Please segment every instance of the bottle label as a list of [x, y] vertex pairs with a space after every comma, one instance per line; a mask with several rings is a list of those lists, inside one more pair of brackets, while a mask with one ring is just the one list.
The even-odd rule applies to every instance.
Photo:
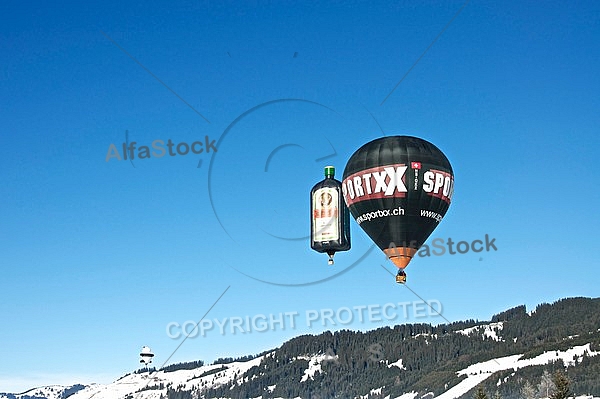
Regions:
[[338, 240], [340, 237], [340, 233], [338, 229], [339, 211], [338, 205], [339, 203], [338, 191], [334, 188], [323, 187], [317, 190], [313, 194], [313, 238], [315, 242]]

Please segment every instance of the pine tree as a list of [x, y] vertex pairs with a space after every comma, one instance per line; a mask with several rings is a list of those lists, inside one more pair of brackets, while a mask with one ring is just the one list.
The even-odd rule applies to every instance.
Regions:
[[483, 387], [480, 385], [477, 390], [474, 396], [474, 399], [488, 399], [488, 397]]
[[570, 382], [567, 376], [561, 371], [557, 371], [553, 377], [553, 381], [555, 389], [551, 396], [551, 399], [565, 399], [572, 395], [570, 388]]
[[536, 391], [533, 385], [528, 381], [524, 384], [524, 385], [521, 390], [521, 394], [522, 398], [527, 399], [536, 399]]
[[550, 398], [554, 391], [554, 384], [552, 380], [552, 377], [548, 370], [544, 370], [541, 379], [540, 383], [538, 386], [538, 396], [545, 398]]

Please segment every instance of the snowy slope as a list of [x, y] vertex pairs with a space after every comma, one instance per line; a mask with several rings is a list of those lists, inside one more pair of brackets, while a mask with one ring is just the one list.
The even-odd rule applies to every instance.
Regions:
[[[200, 388], [215, 387], [234, 381], [238, 384], [242, 384], [241, 376], [249, 369], [260, 364], [264, 356], [245, 362], [237, 362], [205, 366], [190, 370], [180, 370], [172, 372], [161, 371], [153, 373], [131, 374], [121, 378], [113, 383], [106, 385], [93, 385], [73, 395], [68, 399], [120, 399], [130, 395], [138, 399], [160, 399], [161, 395], [166, 395], [168, 387], [175, 389], [179, 387], [187, 391]], [[208, 373], [216, 370], [221, 370], [214, 373]]]
[[544, 365], [548, 363], [562, 359], [565, 365], [572, 366], [577, 362], [581, 362], [584, 355], [593, 356], [600, 354], [600, 352], [595, 352], [590, 349], [590, 343], [582, 346], [578, 346], [565, 351], [555, 351], [545, 352], [534, 358], [521, 360], [522, 355], [516, 355], [494, 359], [487, 361], [474, 364], [458, 372], [458, 375], [465, 375], [468, 377], [441, 395], [436, 399], [454, 399], [461, 396], [477, 386], [480, 383], [490, 377], [494, 372], [513, 369], [515, 371], [525, 367], [537, 365]]
[[474, 334], [481, 334], [483, 339], [490, 338], [496, 341], [505, 341], [497, 333], [503, 329], [503, 322], [496, 322], [477, 326], [457, 331], [455, 332], [462, 334], [466, 336], [470, 336]]
[[22, 393], [16, 394], [10, 394], [0, 393], [0, 399], [25, 399], [29, 397], [33, 397], [51, 399], [60, 399], [62, 398], [71, 391], [75, 391], [79, 389], [84, 386], [71, 386], [53, 385], [48, 386], [40, 387], [31, 389]]
[[314, 375], [318, 372], [320, 373], [322, 370], [321, 366], [324, 361], [332, 361], [337, 362], [337, 356], [333, 356], [325, 354], [319, 354], [310, 356], [302, 356], [297, 358], [303, 359], [308, 361], [309, 365], [307, 369], [304, 372], [301, 382], [307, 381], [309, 378], [314, 380]]

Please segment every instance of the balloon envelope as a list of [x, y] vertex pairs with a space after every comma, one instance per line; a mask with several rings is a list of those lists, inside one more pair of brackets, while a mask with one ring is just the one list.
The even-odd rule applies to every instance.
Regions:
[[391, 136], [377, 139], [365, 144], [352, 155], [344, 170], [342, 188], [345, 200], [353, 217], [374, 242], [382, 249], [398, 268], [404, 269], [408, 264], [418, 249], [427, 239], [447, 212], [454, 191], [454, 177], [451, 165], [445, 155], [433, 144], [420, 138], [408, 136]]

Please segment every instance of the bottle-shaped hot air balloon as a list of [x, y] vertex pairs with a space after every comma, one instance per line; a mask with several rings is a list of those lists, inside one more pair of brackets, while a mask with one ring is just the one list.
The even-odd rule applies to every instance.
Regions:
[[445, 215], [450, 204], [454, 189], [454, 178], [452, 168], [446, 156], [433, 144], [419, 138], [407, 136], [394, 136], [376, 139], [364, 145], [351, 156], [344, 171], [342, 187], [345, 201], [357, 222], [399, 270], [395, 280], [403, 284], [406, 280], [405, 268]]
[[350, 239], [350, 228], [349, 211], [343, 199], [342, 188], [341, 182], [334, 178], [335, 170], [334, 166], [325, 166], [325, 179], [315, 185], [312, 189], [310, 194], [311, 212], [311, 248], [316, 251], [321, 253], [326, 252], [329, 256], [328, 264], [333, 265], [333, 257], [336, 252], [349, 250], [351, 246]]

